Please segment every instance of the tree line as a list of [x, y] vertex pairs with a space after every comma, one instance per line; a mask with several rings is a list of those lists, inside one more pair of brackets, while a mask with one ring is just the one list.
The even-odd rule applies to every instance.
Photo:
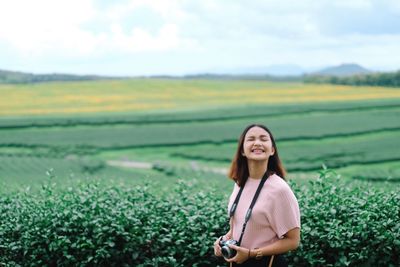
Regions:
[[56, 73], [50, 74], [38, 74], [10, 71], [0, 70], [0, 83], [7, 84], [17, 84], [36, 83], [43, 82], [66, 81], [84, 81], [91, 80], [112, 79], [116, 79], [113, 77], [109, 77], [93, 75], [83, 75], [61, 74]]
[[324, 83], [344, 85], [362, 86], [366, 85], [367, 86], [375, 86], [396, 87], [400, 87], [400, 71], [395, 72], [381, 73], [363, 74], [348, 76], [344, 76], [340, 77], [338, 76], [316, 75], [305, 75], [302, 80], [306, 83]]
[[[135, 77], [137, 78], [141, 78], [188, 79], [206, 79], [239, 80], [259, 80], [289, 82], [320, 83], [325, 83], [342, 85], [365, 86], [375, 86], [396, 87], [400, 87], [400, 71], [395, 72], [362, 74], [347, 76], [341, 76], [314, 74], [307, 74], [300, 76], [282, 76], [260, 75], [233, 75], [203, 74], [180, 76], [181, 77], [167, 75], [161, 76]], [[132, 78], [134, 77], [111, 77], [91, 75], [53, 74], [36, 74], [20, 72], [0, 70], [0, 83], [15, 84], [61, 81], [76, 81], [120, 79]]]

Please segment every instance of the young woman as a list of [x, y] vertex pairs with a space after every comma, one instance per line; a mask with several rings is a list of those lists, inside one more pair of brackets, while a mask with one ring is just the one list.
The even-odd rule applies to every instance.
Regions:
[[[229, 177], [235, 181], [234, 188], [229, 201], [228, 210], [231, 216], [229, 232], [222, 237], [218, 238], [214, 244], [214, 252], [216, 256], [222, 256], [221, 249], [221, 241], [232, 240], [241, 240], [240, 244], [234, 245], [222, 243], [225, 256], [227, 246], [236, 256], [224, 259], [232, 266], [287, 266], [287, 262], [281, 254], [298, 248], [300, 240], [300, 213], [297, 199], [284, 179], [285, 171], [279, 158], [277, 148], [273, 137], [268, 128], [262, 125], [254, 124], [246, 127], [239, 139], [237, 150], [231, 165]], [[245, 227], [246, 216], [259, 186], [259, 193]], [[238, 193], [242, 189], [239, 199], [237, 199]], [[231, 210], [234, 203], [236, 208]]]

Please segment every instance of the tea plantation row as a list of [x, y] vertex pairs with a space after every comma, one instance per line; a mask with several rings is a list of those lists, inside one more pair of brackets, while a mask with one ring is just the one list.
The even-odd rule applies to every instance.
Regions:
[[0, 129], [0, 147], [57, 147], [61, 149], [69, 149], [73, 147], [79, 149], [89, 148], [110, 149], [167, 145], [172, 146], [181, 144], [217, 143], [237, 140], [239, 134], [247, 124], [256, 122], [266, 124], [274, 133], [278, 140], [295, 140], [316, 139], [333, 136], [346, 136], [385, 130], [400, 130], [400, 122], [398, 118], [400, 114], [400, 108], [385, 110], [366, 110], [346, 112], [338, 112], [326, 114], [289, 115], [285, 117], [271, 117], [238, 119], [225, 121], [211, 121], [184, 123], [162, 123], [146, 125], [90, 126], [69, 127], [61, 128], [56, 127], [17, 129]]
[[[67, 190], [56, 190], [50, 185], [45, 185], [38, 194], [20, 193], [12, 195], [3, 194], [0, 198], [0, 265], [13, 266], [169, 266], [223, 266], [223, 262], [213, 256], [212, 246], [215, 239], [226, 231], [227, 220], [226, 207], [228, 191], [224, 193], [203, 187], [202, 191], [185, 183], [170, 187], [170, 194], [163, 197], [151, 194], [148, 187], [125, 188], [121, 186], [105, 186], [86, 184], [81, 184]], [[300, 203], [302, 218], [302, 239], [300, 249], [287, 254], [292, 266], [398, 266], [400, 262], [400, 224], [398, 220], [400, 216], [400, 195], [398, 191], [388, 193], [367, 186], [361, 187], [346, 183], [324, 171], [318, 180], [311, 182], [305, 186], [291, 185]]]
[[226, 108], [187, 111], [187, 110], [170, 112], [135, 113], [103, 113], [91, 115], [44, 116], [0, 117], [0, 128], [5, 129], [39, 127], [67, 127], [87, 125], [97, 126], [106, 125], [131, 124], [136, 124], [175, 123], [185, 123], [199, 121], [232, 120], [232, 119], [249, 118], [270, 117], [294, 114], [305, 114], [313, 112], [319, 112], [334, 113], [339, 111], [376, 110], [389, 110], [399, 107], [399, 100], [395, 99], [387, 99], [383, 100], [359, 101], [334, 102], [324, 103], [288, 104], [280, 104], [241, 106], [236, 106], [233, 108]]
[[[324, 163], [333, 168], [362, 163], [366, 164], [397, 160], [400, 160], [400, 154], [398, 149], [394, 144], [398, 143], [398, 138], [400, 131], [389, 131], [380, 133], [373, 133], [356, 136], [323, 138], [322, 140], [284, 141], [278, 142], [279, 153], [289, 171], [304, 171], [317, 170]], [[215, 161], [229, 163], [232, 159], [232, 155], [237, 146], [236, 142], [217, 145], [199, 145], [190, 150], [190, 146], [174, 147], [171, 151], [171, 155], [178, 157], [189, 159]]]

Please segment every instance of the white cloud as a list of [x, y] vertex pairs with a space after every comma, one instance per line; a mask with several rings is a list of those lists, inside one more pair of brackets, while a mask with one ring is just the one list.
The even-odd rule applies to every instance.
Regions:
[[[132, 0], [124, 4], [116, 4], [112, 6], [106, 11], [105, 16], [111, 22], [110, 32], [105, 33], [107, 37], [100, 46], [110, 50], [119, 49], [128, 52], [146, 52], [153, 51], [157, 52], [189, 47], [195, 48], [199, 46], [194, 39], [181, 37], [180, 25], [189, 15], [181, 9], [180, 1], [173, 0], [169, 1], [159, 0]], [[141, 8], [147, 8], [153, 12], [163, 20], [162, 24], [158, 26], [158, 31], [152, 32], [139, 25], [134, 27], [129, 31], [124, 31], [123, 21], [131, 16], [135, 16], [135, 12]]]
[[332, 5], [343, 8], [360, 9], [368, 9], [372, 8], [373, 4], [372, 1], [368, 0], [350, 0], [352, 1], [346, 0], [337, 0], [335, 1], [331, 1]]
[[108, 43], [111, 42], [111, 45], [109, 45], [109, 49], [121, 49], [124, 51], [136, 52], [145, 51], [159, 51], [168, 50], [174, 48], [178, 46], [180, 41], [178, 35], [178, 29], [176, 25], [172, 24], [167, 24], [161, 27], [157, 35], [153, 35], [149, 34], [149, 33], [141, 28], [137, 27], [133, 28], [131, 34], [129, 35], [123, 33], [121, 26], [117, 24], [113, 24], [111, 27], [111, 34], [103, 41]]
[[[254, 0], [250, 1], [210, 0], [130, 0], [101, 2], [97, 0], [42, 0], [32, 1], [15, 0], [13, 1], [0, 1], [0, 46], [15, 51], [16, 58], [21, 57], [34, 66], [46, 63], [50, 71], [56, 71], [50, 67], [82, 65], [95, 69], [105, 68], [112, 65], [114, 70], [120, 64], [148, 73], [158, 66], [157, 73], [161, 73], [163, 68], [172, 72], [174, 68], [183, 72], [184, 68], [212, 69], [217, 66], [264, 65], [291, 63], [308, 66], [316, 66], [349, 60], [370, 65], [400, 65], [399, 61], [395, 56], [399, 51], [400, 23], [396, 14], [400, 14], [400, 0], [340, 0], [336, 1], [320, 0], [291, 1], [287, 0]], [[1, 68], [7, 68], [3, 60]]]
[[48, 0], [29, 1], [15, 0], [0, 3], [0, 41], [9, 43], [21, 52], [27, 55], [44, 53], [48, 50], [59, 50], [64, 51], [73, 50], [74, 53], [86, 53], [92, 51], [96, 36], [81, 29], [80, 26], [92, 18], [95, 14], [91, 0], [52, 1]]
[[185, 17], [186, 13], [181, 9], [180, 1], [174, 0], [164, 1], [166, 0], [131, 0], [127, 3], [122, 4], [118, 4], [113, 5], [107, 13], [107, 17], [108, 17], [114, 20], [118, 20], [122, 17], [128, 16], [133, 10], [143, 7], [147, 7], [154, 11], [165, 19], [177, 19]]
[[388, 11], [389, 12], [398, 15], [400, 15], [400, 1], [398, 0], [382, 0], [376, 3], [376, 5], [377, 5], [387, 9]]
[[[140, 27], [135, 27], [128, 32], [123, 31], [120, 21], [140, 6], [147, 6], [163, 17], [171, 16], [175, 19], [183, 15], [174, 1], [148, 1], [134, 0], [130, 2], [128, 6], [112, 6], [109, 13], [103, 13], [96, 9], [93, 0], [80, 0], [58, 1], [45, 0], [31, 1], [16, 0], [12, 2], [0, 3], [0, 42], [7, 42], [23, 55], [40, 57], [45, 54], [52, 54], [57, 53], [61, 55], [74, 57], [87, 56], [115, 50], [122, 52], [159, 51], [165, 51], [183, 45], [193, 43], [193, 40], [181, 40], [179, 36], [179, 26], [172, 23], [165, 23], [161, 25], [156, 33], [151, 33]], [[85, 27], [87, 23], [96, 23], [96, 20], [102, 21], [111, 25], [97, 33], [92, 32]]]

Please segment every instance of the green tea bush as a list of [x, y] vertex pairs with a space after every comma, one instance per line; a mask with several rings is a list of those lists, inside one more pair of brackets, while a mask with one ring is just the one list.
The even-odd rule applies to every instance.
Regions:
[[129, 189], [112, 186], [87, 185], [82, 184], [64, 191], [56, 190], [50, 185], [43, 186], [39, 194], [22, 193], [0, 196], [0, 266], [139, 266], [212, 266], [216, 260], [211, 254], [211, 245], [226, 223], [226, 203], [221, 196], [215, 193], [191, 193], [183, 182], [175, 188], [171, 188], [171, 196], [162, 198], [149, 194], [149, 187], [137, 187]]
[[[170, 188], [170, 194], [165, 196], [151, 194], [148, 185], [129, 188], [91, 184], [80, 184], [65, 190], [55, 190], [53, 185], [45, 185], [39, 193], [26, 193], [4, 194], [0, 197], [0, 266], [182, 266], [223, 266], [223, 261], [214, 258], [212, 248], [215, 238], [227, 231], [227, 196], [229, 192], [221, 193], [211, 189], [197, 190], [194, 184], [180, 182], [176, 185], [165, 184]], [[302, 215], [302, 240], [299, 249], [288, 254], [288, 258], [293, 266], [398, 266], [400, 249], [400, 197], [398, 192], [386, 193], [372, 187], [358, 188], [343, 182], [325, 170], [320, 178], [305, 186], [298, 186], [292, 182], [292, 187], [299, 201]]]
[[326, 170], [321, 173], [320, 178], [301, 188], [293, 187], [298, 198], [301, 211], [302, 238], [301, 245], [298, 250], [289, 253], [289, 257], [294, 266], [400, 266], [400, 195], [397, 188], [390, 192], [374, 188], [373, 183], [366, 184], [361, 187], [342, 182], [334, 172]]

